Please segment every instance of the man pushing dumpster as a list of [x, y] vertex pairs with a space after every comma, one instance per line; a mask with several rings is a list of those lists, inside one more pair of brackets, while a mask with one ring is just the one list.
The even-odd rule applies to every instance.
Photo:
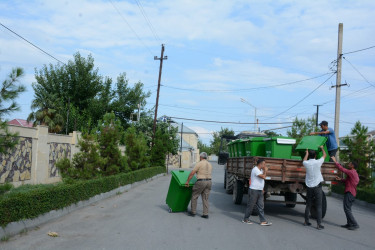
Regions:
[[207, 153], [203, 152], [200, 155], [200, 162], [198, 162], [189, 175], [187, 180], [185, 184], [186, 187], [189, 187], [189, 183], [195, 173], [197, 176], [197, 180], [193, 187], [192, 191], [191, 202], [191, 211], [187, 214], [194, 217], [196, 215], [197, 201], [200, 195], [202, 196], [203, 210], [203, 215], [200, 217], [208, 219], [208, 214], [209, 204], [208, 200], [212, 185], [212, 180], [211, 182], [212, 174], [212, 166], [207, 160]]

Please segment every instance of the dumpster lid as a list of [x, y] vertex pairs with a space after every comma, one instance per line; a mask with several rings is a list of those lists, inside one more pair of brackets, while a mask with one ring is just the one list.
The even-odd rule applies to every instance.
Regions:
[[301, 142], [297, 145], [296, 150], [298, 151], [307, 150], [305, 149], [319, 150], [319, 147], [325, 144], [327, 139], [326, 137], [320, 136], [306, 136], [302, 138]]
[[[171, 170], [172, 178], [175, 178], [179, 185], [181, 186], [185, 186], [185, 184], [191, 171], [189, 170], [173, 170], [172, 172]], [[189, 185], [194, 185], [196, 181], [197, 180], [195, 174], [191, 180], [190, 179]]]
[[275, 141], [279, 144], [294, 144], [296, 143], [296, 139], [285, 137], [267, 137], [269, 138], [264, 138], [264, 141], [271, 141], [269, 140]]

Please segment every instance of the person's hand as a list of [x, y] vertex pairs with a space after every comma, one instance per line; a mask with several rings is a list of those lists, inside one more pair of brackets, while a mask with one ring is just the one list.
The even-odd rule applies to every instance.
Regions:
[[306, 154], [308, 154], [308, 148], [306, 148]]
[[322, 149], [324, 149], [324, 146], [322, 145], [319, 147]]
[[315, 135], [315, 132], [311, 132], [310, 135]]
[[185, 184], [185, 187], [189, 187], [189, 183], [188, 180]]
[[343, 179], [337, 176], [335, 177], [337, 181], [341, 181]]

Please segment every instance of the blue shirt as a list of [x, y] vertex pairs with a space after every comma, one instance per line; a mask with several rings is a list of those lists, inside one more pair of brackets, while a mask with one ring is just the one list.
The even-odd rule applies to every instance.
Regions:
[[[326, 143], [328, 152], [329, 151], [330, 151], [334, 150], [338, 148], [335, 135], [334, 130], [332, 128], [328, 128], [329, 134], [324, 134], [320, 136], [322, 136], [327, 137], [327, 141]], [[321, 132], [324, 132], [324, 130], [321, 130]]]

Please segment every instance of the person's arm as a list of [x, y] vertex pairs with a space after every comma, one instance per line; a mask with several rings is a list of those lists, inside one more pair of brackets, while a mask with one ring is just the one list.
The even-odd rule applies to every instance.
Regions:
[[321, 149], [323, 153], [323, 157], [322, 155], [323, 159], [325, 159], [327, 155], [324, 149], [324, 146], [320, 146]]
[[265, 167], [263, 170], [263, 174], [256, 175], [259, 177], [263, 179], [266, 179], [268, 168], [269, 167]]
[[194, 168], [189, 175], [185, 184], [185, 187], [189, 187], [189, 183], [190, 181], [193, 177], [196, 172], [196, 171]]
[[335, 164], [335, 165], [338, 169], [340, 171], [348, 175], [352, 175], [352, 171], [349, 170], [345, 168], [340, 164], [339, 164], [334, 156], [331, 157], [331, 158]]
[[330, 134], [330, 131], [328, 130], [324, 131], [316, 132], [311, 132], [310, 135], [323, 135]]
[[306, 149], [305, 157], [304, 157], [303, 161], [307, 161], [309, 153], [308, 154], [308, 149]]

